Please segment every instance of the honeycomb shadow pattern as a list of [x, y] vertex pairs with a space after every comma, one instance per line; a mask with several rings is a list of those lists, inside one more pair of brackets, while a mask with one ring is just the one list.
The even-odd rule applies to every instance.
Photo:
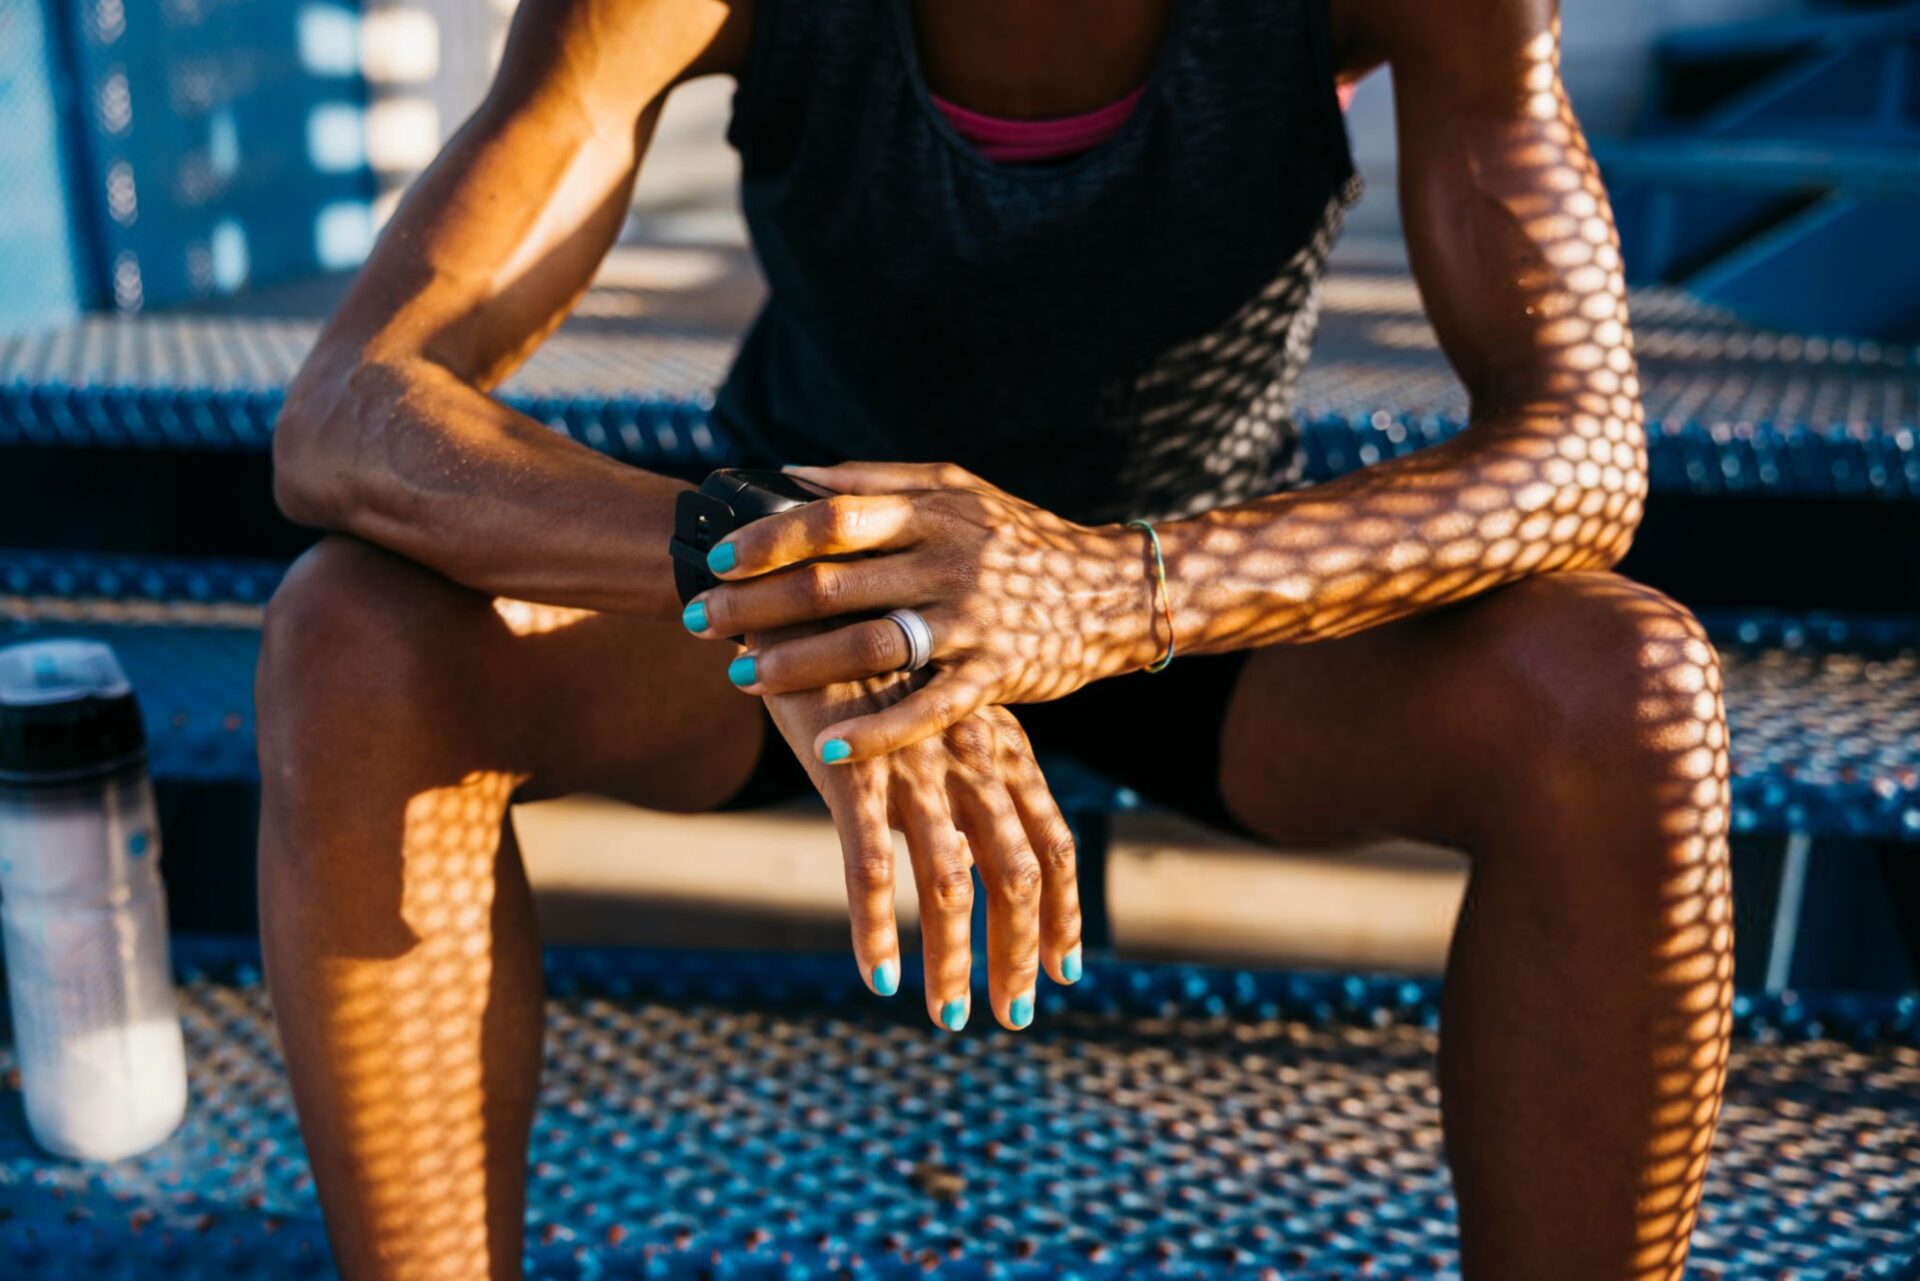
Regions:
[[[1009, 1278], [1244, 1277], [1249, 1281], [1458, 1276], [1433, 1074], [1438, 989], [1425, 981], [1096, 964], [1078, 988], [1049, 991], [1035, 1031], [941, 1037], [869, 997], [838, 958], [558, 950], [549, 954], [548, 1072], [534, 1130], [528, 1261], [533, 1277], [773, 1279], [944, 1276]], [[18, 1098], [0, 1096], [0, 1275], [266, 1278], [333, 1274], [252, 949], [191, 939], [178, 946], [194, 1099], [185, 1128], [154, 1153], [107, 1167], [81, 1167], [39, 1155], [25, 1134]], [[1920, 1277], [1920, 1000], [1739, 997], [1727, 1097], [1688, 1275], [1721, 1281]]]

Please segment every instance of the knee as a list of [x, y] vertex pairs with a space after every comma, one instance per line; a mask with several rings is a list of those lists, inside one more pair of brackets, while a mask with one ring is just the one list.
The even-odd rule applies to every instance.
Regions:
[[435, 721], [429, 713], [435, 703], [453, 707], [449, 686], [458, 633], [482, 602], [477, 596], [410, 562], [353, 539], [335, 536], [324, 539], [296, 562], [266, 608], [256, 683], [261, 768], [267, 785], [309, 768], [335, 768], [384, 744], [395, 744]]
[[1614, 574], [1557, 574], [1540, 576], [1509, 588], [1488, 606], [1489, 654], [1510, 697], [1504, 723], [1514, 775], [1548, 797], [1576, 796], [1614, 807], [1652, 797], [1658, 804], [1707, 810], [1724, 807], [1728, 748], [1718, 658], [1698, 620], [1685, 608], [1659, 592]]

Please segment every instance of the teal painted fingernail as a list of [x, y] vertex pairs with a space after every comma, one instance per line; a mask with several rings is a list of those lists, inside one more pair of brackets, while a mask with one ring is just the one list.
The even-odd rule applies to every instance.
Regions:
[[695, 601], [685, 607], [682, 617], [683, 624], [691, 632], [698, 633], [706, 630], [708, 625], [708, 614], [706, 604], [701, 601]]
[[847, 759], [851, 754], [850, 744], [844, 739], [834, 738], [827, 741], [821, 748], [821, 758], [824, 763], [833, 764]]
[[958, 1032], [963, 1029], [967, 1021], [968, 1013], [966, 1002], [962, 1000], [953, 1000], [946, 1003], [942, 1009], [941, 1016], [941, 1025], [951, 1032]]
[[708, 566], [715, 574], [728, 572], [734, 568], [737, 562], [737, 549], [732, 542], [721, 542], [710, 549], [707, 559]]
[[1009, 1009], [1009, 1021], [1015, 1029], [1023, 1029], [1032, 1023], [1034, 1012], [1034, 998], [1030, 995], [1024, 995], [1012, 1000]]
[[877, 994], [884, 997], [892, 997], [899, 989], [899, 968], [896, 962], [889, 960], [876, 965], [872, 973], [872, 985]]
[[1083, 959], [1081, 947], [1076, 947], [1062, 959], [1061, 970], [1064, 981], [1069, 984], [1078, 982], [1083, 975]]
[[729, 665], [728, 676], [731, 682], [742, 687], [752, 684], [756, 678], [756, 661], [752, 655], [743, 655], [734, 659]]

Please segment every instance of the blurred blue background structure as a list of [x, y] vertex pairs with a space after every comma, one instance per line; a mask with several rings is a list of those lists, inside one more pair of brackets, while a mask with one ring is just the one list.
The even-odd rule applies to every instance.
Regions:
[[84, 215], [87, 192], [80, 186], [75, 150], [77, 131], [73, 126], [75, 86], [60, 54], [64, 38], [57, 17], [37, 0], [0, 0], [0, 210], [0, 333], [72, 317], [97, 298], [97, 274], [92, 267], [89, 229]]
[[[1920, 219], [1920, 5], [1803, 3], [1792, 0], [1622, 0], [1615, 4], [1569, 1], [1565, 11], [1564, 76], [1608, 179], [1631, 284], [1674, 284], [1769, 328], [1890, 340], [1920, 339], [1920, 253], [1907, 246]], [[1353, 115], [1356, 151], [1377, 192], [1392, 190], [1391, 96], [1385, 84], [1364, 86]], [[1395, 224], [1389, 201], [1375, 200], [1359, 214], [1357, 230], [1391, 233]]]
[[1766, 325], [1885, 339], [1912, 339], [1920, 334], [1920, 254], [1910, 246], [1920, 219], [1920, 8], [1910, 4], [1877, 11], [1795, 14], [1723, 28], [1671, 34], [1656, 46], [1655, 77], [1636, 139], [1602, 152], [1633, 283], [1671, 282]]
[[[171, 306], [354, 265], [405, 183], [479, 98], [511, 6], [497, 0], [5, 0], [0, 5], [0, 107], [8, 124], [0, 159], [10, 211], [0, 235], [0, 333], [106, 306], [124, 311]], [[1565, 72], [1609, 177], [1632, 281], [1675, 285], [1767, 327], [1886, 341], [1920, 337], [1920, 254], [1891, 248], [1920, 217], [1920, 6], [1733, 0], [1609, 4], [1572, 2], [1566, 17]], [[1376, 191], [1392, 190], [1391, 90], [1379, 76], [1364, 88], [1351, 116], [1356, 152]], [[728, 170], [712, 136], [648, 176], [648, 188], [669, 188], [690, 172], [705, 180], [696, 193], [723, 222]], [[1359, 235], [1393, 233], [1392, 201], [1376, 197], [1354, 219]], [[705, 94], [708, 115], [724, 100]]]
[[7, 145], [42, 148], [8, 189], [10, 207], [45, 206], [39, 192], [61, 191], [65, 227], [47, 228], [13, 252], [65, 259], [73, 285], [62, 294], [28, 290], [11, 274], [0, 285], [0, 314], [45, 320], [93, 306], [133, 311], [235, 292], [245, 286], [352, 267], [371, 246], [373, 185], [367, 159], [359, 11], [339, 3], [250, 0], [5, 0], [1, 44], [14, 69], [7, 95], [42, 112], [44, 126], [10, 116]]
[[[1920, 1220], [1920, 1102], [1910, 1096], [1920, 1017], [1920, 667], [1920, 4], [1779, 0], [1564, 0], [1564, 74], [1607, 174], [1621, 228], [1649, 421], [1653, 496], [1627, 571], [1699, 609], [1726, 656], [1736, 818], [1742, 1003], [1727, 1161], [1711, 1190], [1700, 1258], [1723, 1276], [1920, 1276], [1905, 1239]], [[247, 935], [256, 928], [251, 863], [256, 798], [251, 679], [263, 603], [311, 536], [273, 510], [267, 449], [287, 381], [405, 188], [485, 92], [514, 0], [0, 0], [0, 640], [63, 633], [110, 640], [135, 678], [154, 741], [174, 925], [189, 935]], [[540, 1275], [802, 1275], [737, 1236], [770, 1216], [742, 1163], [761, 1149], [702, 1153], [709, 1124], [655, 1127], [679, 1184], [635, 1188], [627, 1164], [593, 1168], [586, 1200], [562, 1169], [585, 1148], [634, 1140], [592, 1104], [629, 1087], [604, 1042], [655, 1024], [706, 1048], [728, 1083], [776, 1075], [737, 1010], [787, 980], [805, 997], [754, 1026], [804, 1025], [841, 1062], [902, 1053], [909, 1031], [859, 1022], [845, 978], [777, 961], [559, 959], [552, 966], [565, 1034], [534, 1195]], [[0, 1275], [72, 1261], [263, 1277], [324, 1268], [324, 1254], [248, 943], [190, 943], [189, 1024], [203, 1106], [174, 1145], [105, 1175], [51, 1169], [26, 1146], [15, 1105], [0, 1092]], [[602, 453], [688, 477], [728, 459], [731, 445], [708, 418], [709, 393], [760, 297], [722, 137], [732, 85], [716, 78], [677, 90], [656, 134], [621, 243], [566, 325], [499, 394], [514, 407]], [[1083, 843], [1089, 921], [1127, 956], [1436, 972], [1459, 897], [1459, 861], [1434, 852], [1253, 858], [1141, 813], [1137, 798], [1049, 763]], [[587, 834], [533, 876], [550, 938], [844, 948], [832, 835], [813, 814], [703, 839], [699, 886], [649, 854], [690, 830], [662, 820], [638, 843], [592, 816], [520, 823], [530, 861], [567, 820]], [[1462, 428], [1468, 406], [1425, 320], [1398, 241], [1390, 83], [1372, 76], [1348, 113], [1355, 155], [1369, 184], [1323, 294], [1321, 332], [1297, 405], [1315, 480], [1421, 448]], [[1164, 1015], [1201, 1042], [1218, 1017], [1263, 1021], [1271, 1053], [1341, 1058], [1353, 1024], [1381, 1042], [1329, 1068], [1315, 1114], [1394, 1113], [1431, 1138], [1431, 1100], [1386, 1098], [1379, 1072], [1413, 1080], [1430, 1055], [1432, 988], [1376, 979], [1153, 972], [1110, 964], [1072, 998], [1104, 1044], [1134, 1046], [1135, 1016]], [[1299, 1227], [1293, 1275], [1348, 1275], [1360, 1262], [1445, 1277], [1451, 1214], [1436, 1166], [1399, 1185], [1320, 1162], [1203, 1227], [1165, 1228], [1181, 1266], [1264, 1264], [1276, 1216]], [[941, 1252], [949, 1235], [1004, 1243], [1013, 1226], [967, 1226], [894, 1187], [876, 1216], [791, 1186], [774, 1239], [830, 1271], [874, 1231]], [[796, 1172], [862, 1159], [852, 1143], [929, 1144], [945, 1122], [861, 1114]], [[955, 1071], [1023, 1081], [1047, 1055], [1088, 1062], [1071, 1029], [1039, 1049], [954, 1050]], [[715, 1086], [724, 1123], [783, 1142], [803, 1112]], [[998, 1112], [977, 1130], [1105, 1126], [1098, 1099], [1077, 1121]], [[1018, 1230], [1079, 1251], [1086, 1242], [1045, 1206]], [[1031, 1276], [1108, 1275], [1085, 1253], [1040, 1257]], [[168, 1229], [136, 1240], [113, 1220], [130, 1203]], [[662, 1070], [701, 1090], [710, 1074], [655, 1046]], [[1292, 1136], [1305, 1145], [1353, 1143], [1310, 1122]], [[1181, 1196], [1234, 1172], [1201, 1164]], [[1056, 1150], [1033, 1168], [1078, 1179]], [[899, 1249], [872, 1247], [868, 1264], [889, 1270]], [[770, 880], [789, 887], [779, 901], [748, 898]], [[1817, 1157], [1826, 1201], [1805, 1203]]]

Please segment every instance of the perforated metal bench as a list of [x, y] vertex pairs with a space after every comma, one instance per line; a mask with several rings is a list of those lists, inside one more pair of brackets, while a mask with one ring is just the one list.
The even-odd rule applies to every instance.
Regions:
[[[1314, 1279], [1457, 1276], [1453, 1199], [1441, 1159], [1434, 1064], [1437, 991], [1431, 982], [1095, 964], [1076, 988], [1045, 987], [1035, 1028], [1017, 1036], [989, 1026], [951, 1037], [927, 1029], [915, 1010], [871, 997], [838, 957], [555, 951], [548, 955], [548, 1068], [532, 1139], [528, 1261], [533, 1277], [762, 1281], [925, 1277], [1103, 1281], [1126, 1276]], [[152, 1154], [97, 1169], [52, 1161], [32, 1149], [15, 1100], [0, 1108], [0, 1276], [270, 1278], [330, 1273], [319, 1216], [252, 948], [186, 940], [178, 948], [193, 1100], [184, 1129]], [[1720, 1140], [1695, 1235], [1692, 1277], [1724, 1279], [1914, 1278], [1920, 1210], [1920, 1010], [1913, 1001], [1740, 999]]]
[[[1652, 291], [1635, 296], [1636, 333], [1649, 421], [1652, 485], [1663, 492], [1823, 495], [1908, 499], [1920, 495], [1920, 351], [1892, 344], [1756, 331], [1675, 294]], [[105, 320], [0, 341], [0, 446], [28, 443], [139, 449], [264, 450], [287, 383], [317, 330], [311, 322], [239, 317], [158, 316]], [[710, 398], [734, 346], [731, 335], [649, 319], [599, 315], [563, 328], [502, 391], [504, 401], [599, 451], [643, 464], [691, 469], [724, 464], [734, 451], [708, 420]], [[1436, 442], [1461, 430], [1466, 418], [1465, 396], [1441, 357], [1412, 285], [1404, 275], [1349, 271], [1332, 276], [1325, 287], [1321, 335], [1298, 396], [1310, 478], [1323, 479]]]
[[[1452, 1208], [1436, 1152], [1431, 984], [1095, 965], [1082, 988], [1045, 995], [1038, 1034], [941, 1039], [866, 996], [841, 960], [556, 954], [550, 961], [552, 1069], [536, 1138], [530, 1255], [536, 1276], [796, 1278], [835, 1274], [1039, 1277], [1453, 1275]], [[181, 952], [197, 1104], [183, 1133], [155, 1155], [95, 1173], [45, 1161], [27, 1145], [16, 1108], [0, 1109], [0, 1275], [279, 1276], [326, 1273], [325, 1247], [251, 958], [189, 943]], [[1726, 1126], [1694, 1255], [1698, 1276], [1920, 1278], [1920, 1117], [1914, 1001], [1742, 998]], [[1670, 492], [1849, 495], [1898, 500], [1920, 495], [1920, 361], [1910, 349], [1756, 333], [1669, 295], [1636, 300], [1657, 487]], [[1920, 839], [1920, 626], [1908, 621], [1749, 615], [1708, 619], [1726, 660], [1738, 830]], [[283, 569], [276, 564], [0, 552], [0, 637], [94, 634], [116, 645], [142, 695], [161, 778], [246, 782], [255, 776], [251, 682], [261, 609]], [[90, 324], [0, 345], [0, 445], [46, 443], [134, 449], [261, 450], [311, 327], [272, 321], [163, 318]], [[706, 396], [732, 345], [710, 334], [615, 322], [561, 335], [505, 391], [510, 402], [606, 454], [693, 471], [731, 456], [706, 419]], [[1317, 480], [1430, 443], [1460, 429], [1465, 408], [1403, 277], [1336, 276], [1300, 408]], [[1088, 778], [1058, 775], [1084, 829], [1133, 799]]]

